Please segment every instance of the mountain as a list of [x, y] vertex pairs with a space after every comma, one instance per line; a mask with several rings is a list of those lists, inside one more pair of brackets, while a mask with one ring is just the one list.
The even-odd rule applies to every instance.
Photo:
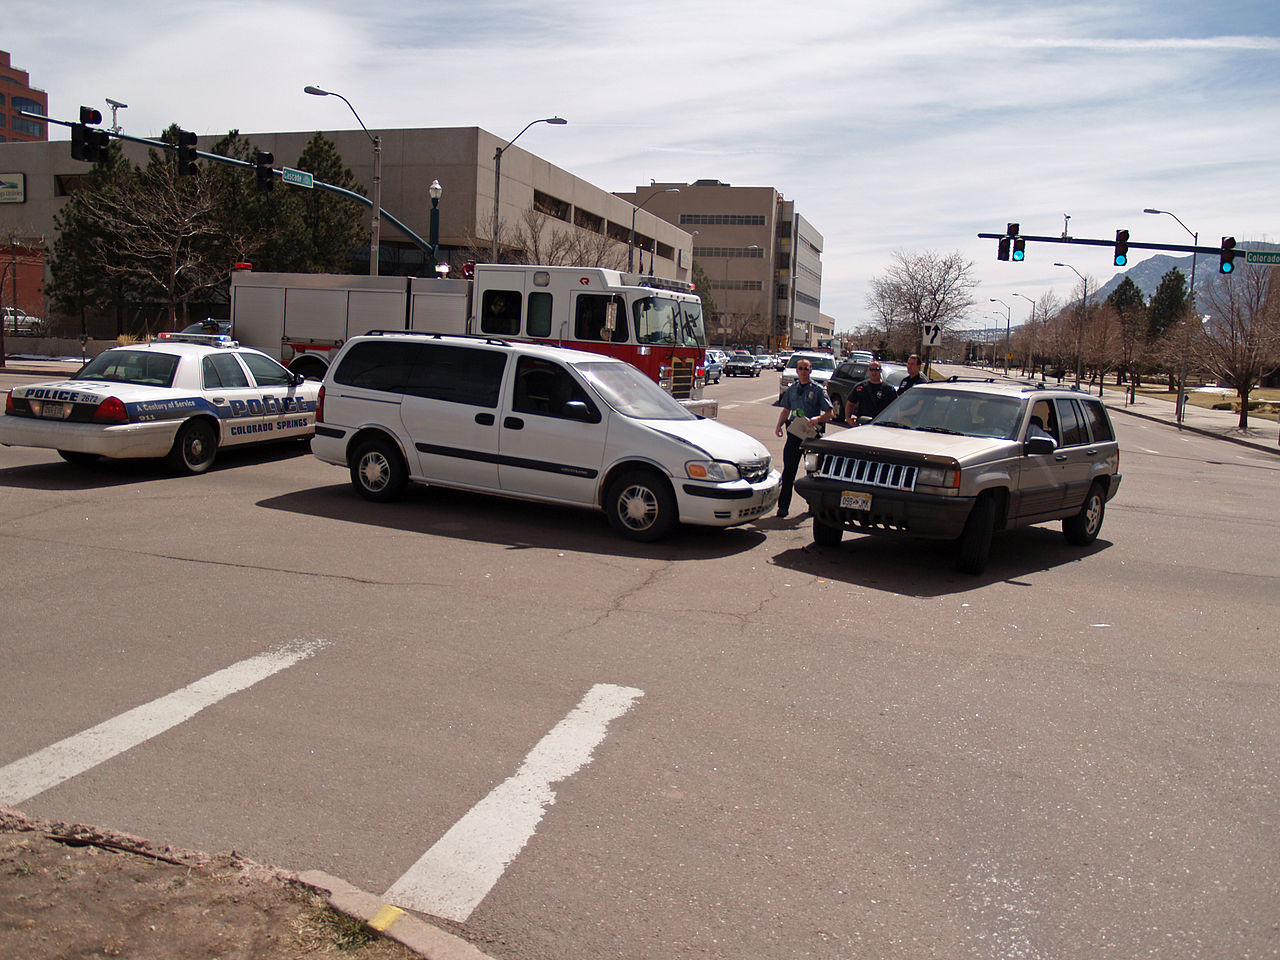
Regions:
[[[1189, 283], [1192, 269], [1192, 255], [1176, 256], [1164, 254], [1158, 254], [1136, 264], [1125, 271], [1117, 274], [1096, 292], [1090, 294], [1090, 300], [1103, 301], [1128, 277], [1136, 284], [1148, 301], [1157, 289], [1162, 279], [1169, 270], [1176, 268], [1180, 270]], [[1198, 254], [1196, 258], [1196, 284], [1197, 296], [1201, 296], [1207, 288], [1218, 277], [1218, 256], [1211, 254]], [[1236, 251], [1260, 250], [1271, 251], [1280, 250], [1280, 244], [1251, 241], [1238, 243]], [[1244, 256], [1237, 256], [1237, 264], [1243, 264]]]

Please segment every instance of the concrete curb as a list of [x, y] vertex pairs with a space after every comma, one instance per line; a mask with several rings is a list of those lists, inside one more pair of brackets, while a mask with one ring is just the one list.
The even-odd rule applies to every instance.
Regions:
[[398, 942], [428, 960], [492, 960], [468, 942], [419, 919], [371, 894], [362, 891], [345, 881], [317, 869], [297, 874], [300, 883], [327, 896], [328, 904], [331, 908], [363, 923], [387, 937]]

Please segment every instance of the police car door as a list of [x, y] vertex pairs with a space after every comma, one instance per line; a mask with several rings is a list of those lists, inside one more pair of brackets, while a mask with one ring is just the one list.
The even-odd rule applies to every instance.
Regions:
[[607, 427], [601, 406], [564, 366], [549, 360], [522, 355], [513, 370], [508, 410], [501, 425], [499, 478], [503, 490], [514, 495], [531, 496], [581, 504], [593, 504], [604, 455]]
[[263, 438], [282, 438], [307, 436], [314, 430], [314, 401], [309, 402], [301, 396], [292, 374], [280, 364], [264, 354], [246, 352], [239, 355], [249, 370], [258, 387], [263, 409]]
[[262, 438], [263, 412], [259, 389], [252, 384], [244, 368], [232, 351], [206, 354], [201, 360], [202, 389], [217, 413], [220, 433], [219, 443], [224, 446], [252, 442]]

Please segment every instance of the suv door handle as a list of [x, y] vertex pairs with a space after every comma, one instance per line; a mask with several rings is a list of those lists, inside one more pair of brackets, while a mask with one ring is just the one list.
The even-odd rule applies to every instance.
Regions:
[[1068, 460], [1068, 456], [1065, 454], [1055, 454], [1054, 461], [1061, 462], [1065, 462]]
[[511, 429], [522, 429], [524, 425], [523, 420], [517, 417], [508, 416], [504, 420], [504, 427]]
[[482, 425], [493, 425], [495, 421], [493, 414], [484, 413], [480, 413], [475, 416], [475, 423]]

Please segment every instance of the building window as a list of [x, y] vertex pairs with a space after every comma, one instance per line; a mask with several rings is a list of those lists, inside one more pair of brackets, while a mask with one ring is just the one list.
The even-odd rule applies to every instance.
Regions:
[[739, 290], [740, 291], [762, 291], [762, 281], [758, 280], [731, 280], [727, 281], [719, 280], [710, 280], [709, 284], [712, 289]]
[[604, 219], [579, 207], [574, 210], [574, 224], [580, 228], [588, 230], [594, 233], [600, 234], [604, 232]]
[[13, 111], [25, 111], [44, 114], [44, 106], [40, 103], [24, 97], [14, 96], [11, 101]]
[[820, 306], [820, 302], [818, 298], [806, 294], [797, 290], [796, 295], [796, 300], [805, 304], [816, 308]]
[[23, 117], [12, 117], [12, 129], [18, 133], [41, 138], [44, 134], [44, 128], [40, 123]]
[[718, 225], [738, 225], [765, 226], [765, 217], [761, 215], [702, 214], [680, 214], [680, 224]]
[[533, 204], [535, 210], [539, 212], [565, 222], [570, 222], [570, 204], [535, 189]]
[[758, 246], [754, 248], [748, 247], [695, 247], [692, 252], [695, 258], [707, 258], [711, 257], [720, 258], [740, 258], [763, 259], [765, 251]]

